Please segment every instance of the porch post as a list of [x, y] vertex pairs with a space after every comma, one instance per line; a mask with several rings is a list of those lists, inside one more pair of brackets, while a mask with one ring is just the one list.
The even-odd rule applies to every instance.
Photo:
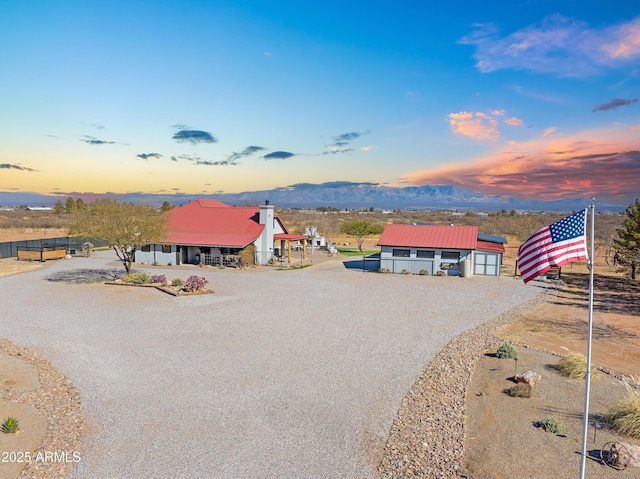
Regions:
[[289, 240], [287, 240], [287, 247], [288, 259], [288, 263], [291, 263], [291, 241]]

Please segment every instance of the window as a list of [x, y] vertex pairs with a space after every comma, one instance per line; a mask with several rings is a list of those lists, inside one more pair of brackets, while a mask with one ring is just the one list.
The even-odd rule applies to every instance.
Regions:
[[144, 252], [150, 252], [151, 250], [150, 245], [146, 244], [148, 245], [144, 245], [141, 247], [141, 251]]
[[441, 257], [442, 260], [452, 260], [459, 261], [460, 257], [460, 252], [444, 251], [443, 250]]
[[435, 251], [418, 250], [417, 253], [417, 257], [420, 258], [424, 258], [433, 259], [435, 256]]
[[171, 245], [162, 245], [162, 253], [171, 253]]
[[408, 249], [393, 249], [392, 254], [395, 257], [410, 257], [410, 250]]

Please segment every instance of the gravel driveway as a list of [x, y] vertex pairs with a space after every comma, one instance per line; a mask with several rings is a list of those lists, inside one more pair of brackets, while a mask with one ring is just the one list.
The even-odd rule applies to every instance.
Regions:
[[70, 283], [68, 279], [86, 277], [78, 271], [111, 268], [113, 252], [102, 252], [97, 257], [55, 262], [43, 270], [1, 278], [2, 304], [0, 335], [43, 354], [74, 381], [81, 394], [92, 432], [75, 475], [79, 478], [374, 478], [391, 425], [402, 399], [433, 356], [453, 337], [537, 295], [540, 290], [512, 278], [474, 277], [469, 279], [375, 274], [346, 270], [336, 259], [304, 270], [282, 271], [266, 268], [238, 272], [231, 270], [147, 267], [151, 273], [184, 278], [195, 272], [206, 277], [217, 294], [176, 298], [152, 289], [106, 286], [99, 283]]

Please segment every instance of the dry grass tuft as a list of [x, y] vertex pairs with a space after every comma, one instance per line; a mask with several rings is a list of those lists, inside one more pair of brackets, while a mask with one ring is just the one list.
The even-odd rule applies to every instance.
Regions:
[[532, 398], [532, 385], [525, 383], [519, 383], [504, 391], [510, 396], [513, 397]]
[[[572, 379], [586, 379], [587, 360], [585, 356], [579, 353], [570, 353], [559, 361], [557, 368], [561, 374]], [[597, 369], [593, 366], [591, 366], [591, 374], [592, 378], [595, 378], [597, 374]]]
[[619, 433], [638, 439], [640, 439], [640, 389], [638, 389], [640, 382], [640, 376], [633, 377], [622, 379], [622, 383], [626, 390], [628, 396], [621, 402], [613, 407], [607, 418], [613, 429]]

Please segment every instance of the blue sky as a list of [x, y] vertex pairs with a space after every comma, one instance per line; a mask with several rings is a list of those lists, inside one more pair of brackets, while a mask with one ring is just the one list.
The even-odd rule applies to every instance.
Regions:
[[244, 2], [190, 1], [177, 2], [3, 1], [0, 22], [0, 92], [0, 191], [30, 191], [55, 194], [75, 192], [227, 193], [329, 181], [375, 182], [392, 186], [450, 184], [486, 194], [543, 199], [591, 197], [625, 204], [640, 195], [640, 8], [635, 2], [527, 1], [463, 2], [433, 6], [428, 2]]

